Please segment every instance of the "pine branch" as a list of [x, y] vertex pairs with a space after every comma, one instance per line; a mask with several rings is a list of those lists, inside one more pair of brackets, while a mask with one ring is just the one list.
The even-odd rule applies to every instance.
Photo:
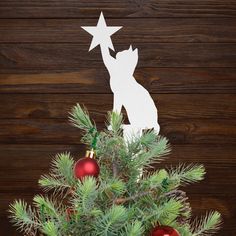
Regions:
[[133, 223], [129, 224], [127, 224], [126, 229], [126, 231], [124, 235], [129, 236], [142, 236], [144, 233], [144, 229], [141, 222], [136, 220]]
[[171, 198], [175, 199], [183, 204], [183, 209], [182, 207], [181, 213], [177, 219], [178, 223], [183, 224], [189, 223], [189, 222], [191, 215], [191, 209], [190, 205], [188, 201], [188, 196], [187, 198], [186, 192], [183, 191], [178, 189], [174, 189], [173, 191], [167, 192], [162, 195], [162, 198], [173, 199]]
[[108, 112], [107, 125], [108, 129], [109, 129], [116, 135], [121, 135], [122, 127], [123, 117], [122, 113], [112, 112]]
[[81, 140], [85, 144], [90, 146], [90, 148], [96, 149], [96, 145], [98, 137], [98, 132], [96, 126], [91, 120], [88, 112], [85, 107], [83, 108], [79, 105], [81, 104], [77, 104], [77, 105], [73, 107], [72, 111], [71, 111], [69, 119], [73, 126], [74, 126], [82, 130], [84, 134]]
[[123, 204], [129, 201], [134, 201], [138, 199], [139, 198], [149, 195], [153, 192], [151, 189], [150, 191], [142, 192], [126, 198], [118, 198], [114, 200], [114, 204], [119, 204], [117, 205], [122, 204]]
[[33, 201], [35, 205], [38, 209], [42, 209], [43, 207], [43, 210], [42, 215], [43, 213], [43, 218], [52, 219], [57, 219], [60, 223], [61, 217], [61, 213], [58, 206], [58, 202], [55, 201], [57, 200], [48, 199], [50, 198], [39, 195], [36, 195], [33, 199]]
[[145, 178], [141, 180], [141, 182], [145, 188], [152, 188], [150, 189], [158, 188], [162, 189], [163, 187], [163, 181], [168, 178], [169, 178], [169, 176], [166, 170], [162, 169], [157, 171], [156, 171], [153, 173], [149, 175]]
[[187, 165], [181, 164], [176, 168], [171, 168], [169, 172], [170, 172], [169, 175], [170, 181], [174, 182], [176, 186], [174, 187], [178, 187], [180, 185], [185, 185], [193, 183], [200, 181], [204, 179], [205, 171], [205, 169], [203, 165], [193, 164]]
[[49, 175], [43, 175], [39, 180], [39, 185], [47, 192], [52, 191], [50, 190], [55, 190], [55, 192], [53, 193], [59, 192], [57, 193], [64, 194], [65, 192], [65, 190], [71, 188], [71, 186], [67, 184], [64, 183], [64, 181], [60, 181], [62, 180], [56, 178]]
[[48, 221], [44, 223], [42, 227], [42, 231], [41, 229], [42, 233], [43, 233], [48, 236], [58, 236], [60, 235], [59, 232], [58, 228], [55, 223], [51, 221]]
[[117, 232], [125, 225], [127, 217], [127, 210], [125, 207], [121, 206], [114, 205], [107, 211], [106, 211], [104, 215], [97, 221], [96, 230], [97, 235], [117, 235]]
[[165, 159], [168, 154], [170, 153], [171, 149], [169, 142], [168, 144], [168, 139], [164, 137], [159, 136], [156, 142], [157, 143], [155, 143], [148, 148], [150, 148], [150, 152], [155, 159], [155, 160], [153, 161], [158, 162], [163, 159]]
[[183, 205], [181, 201], [177, 200], [174, 198], [167, 200], [162, 206], [161, 206], [159, 210], [159, 214], [161, 217], [165, 217], [169, 219], [171, 218], [171, 222], [172, 221], [177, 218], [180, 214], [181, 210], [183, 207]]
[[75, 185], [76, 181], [73, 174], [73, 170], [74, 162], [72, 158], [69, 153], [64, 153], [56, 155], [56, 156], [52, 163], [51, 172], [49, 175], [43, 175], [39, 180], [39, 185], [46, 191], [54, 190], [55, 192], [54, 193], [64, 194], [66, 189], [71, 188]]
[[148, 148], [152, 148], [156, 143], [157, 139], [157, 135], [156, 135], [155, 131], [151, 130], [152, 131], [144, 131], [142, 135], [138, 141], [139, 141], [141, 145]]
[[174, 222], [181, 213], [182, 207], [183, 209], [183, 204], [179, 201], [175, 199], [170, 199], [163, 202], [159, 205], [154, 204], [152, 210], [151, 206], [147, 211], [145, 218], [145, 222], [146, 224], [149, 222], [158, 222], [164, 225], [169, 225]]
[[143, 150], [134, 157], [131, 163], [136, 169], [142, 168], [149, 167], [155, 163], [157, 163], [164, 159], [165, 159], [166, 155], [169, 154], [170, 150], [171, 150], [167, 139], [163, 137], [159, 137], [156, 141], [149, 146], [147, 151]]
[[83, 109], [77, 102], [76, 106], [74, 106], [72, 110], [69, 114], [70, 114], [70, 116], [69, 118], [73, 126], [74, 126], [87, 132], [91, 129], [92, 129], [96, 126], [91, 122], [89, 115], [89, 114], [86, 108], [84, 107]]
[[108, 198], [112, 199], [121, 195], [126, 191], [126, 187], [125, 183], [121, 180], [116, 178], [111, 178], [113, 179], [109, 179], [106, 181], [102, 182], [99, 188], [99, 192], [102, 194], [100, 195], [105, 194]]
[[133, 157], [137, 154], [143, 153], [148, 156], [152, 155], [151, 156], [150, 158], [156, 157], [154, 158], [161, 160], [161, 157], [165, 157], [171, 150], [170, 146], [167, 139], [163, 137], [157, 135], [154, 130], [150, 130], [148, 131], [144, 131], [141, 137], [133, 137], [129, 143], [128, 144], [128, 151]]
[[73, 186], [75, 183], [75, 179], [73, 174], [74, 162], [74, 161], [70, 155], [70, 153], [63, 153], [56, 155], [56, 156], [52, 163], [52, 171], [53, 175], [59, 178], [64, 180], [64, 182], [71, 186]]
[[89, 213], [94, 206], [96, 198], [98, 197], [98, 193], [96, 179], [92, 177], [85, 177], [82, 182], [78, 182], [75, 190], [74, 197], [72, 201], [72, 204], [78, 209], [80, 209], [82, 215], [83, 214], [89, 214]]
[[35, 213], [33, 211], [30, 206], [28, 206], [24, 201], [18, 200], [20, 201], [15, 201], [14, 203], [10, 205], [10, 209], [9, 211], [11, 215], [10, 216], [11, 220], [13, 223], [18, 229], [26, 234], [30, 234], [32, 232], [36, 232], [40, 225], [37, 218]]
[[220, 213], [216, 212], [211, 212], [207, 214], [206, 215], [206, 216], [199, 220], [195, 220], [195, 221], [192, 226], [193, 230], [192, 236], [209, 236], [215, 234], [220, 228], [222, 222]]

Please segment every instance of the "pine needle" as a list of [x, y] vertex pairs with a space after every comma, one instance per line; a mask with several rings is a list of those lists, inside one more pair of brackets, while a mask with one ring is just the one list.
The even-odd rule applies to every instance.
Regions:
[[127, 225], [126, 228], [126, 234], [124, 235], [129, 236], [142, 236], [144, 232], [144, 229], [141, 222], [137, 221], [135, 221], [132, 223]]
[[193, 183], [200, 181], [204, 179], [205, 171], [205, 170], [204, 166], [200, 164], [189, 164], [191, 165], [180, 164], [180, 165], [174, 168], [172, 167], [169, 172], [170, 179], [180, 184], [178, 185], [185, 185]]
[[11, 215], [10, 216], [11, 220], [16, 227], [21, 231], [26, 233], [27, 234], [32, 233], [30, 232], [35, 232], [39, 226], [36, 216], [31, 207], [27, 205], [28, 204], [21, 200], [17, 200], [12, 204], [10, 205], [10, 209], [9, 211]]
[[192, 223], [193, 232], [192, 236], [210, 236], [214, 234], [219, 230], [222, 223], [221, 214], [216, 211], [212, 211], [207, 214], [199, 220], [195, 220], [193, 224]]
[[39, 180], [39, 184], [45, 191], [49, 191], [54, 190], [54, 194], [65, 194], [65, 190], [71, 188], [74, 186], [76, 181], [73, 174], [74, 161], [70, 155], [70, 153], [63, 153], [56, 155], [56, 156], [52, 162], [51, 171], [52, 172], [48, 175], [43, 175]]
[[73, 185], [75, 183], [74, 174], [73, 176], [74, 161], [70, 155], [70, 153], [60, 153], [62, 154], [57, 154], [55, 158], [52, 163], [52, 171], [55, 176], [62, 179], [69, 185]]
[[100, 219], [98, 222], [97, 227], [97, 231], [96, 229], [97, 235], [113, 235], [115, 236], [119, 230], [119, 229], [123, 227], [126, 221], [127, 217], [127, 211], [125, 207], [121, 206], [113, 205]]
[[50, 236], [59, 236], [59, 232], [57, 227], [55, 223], [50, 221], [48, 221], [44, 223], [42, 227], [42, 231], [45, 235]]
[[88, 111], [87, 110], [85, 107], [83, 108], [79, 105], [81, 104], [76, 104], [76, 106], [74, 106], [72, 110], [69, 114], [70, 114], [70, 116], [69, 118], [73, 126], [74, 126], [85, 131], [90, 130], [90, 129], [94, 128], [94, 124], [91, 122]]
[[112, 132], [114, 132], [116, 134], [120, 135], [121, 133], [122, 124], [123, 120], [123, 116], [122, 113], [112, 112], [108, 112], [108, 116], [107, 120], [108, 122], [107, 127], [110, 128], [111, 128]]
[[92, 209], [94, 206], [94, 202], [96, 199], [98, 195], [96, 179], [92, 177], [85, 177], [82, 182], [78, 182], [76, 187], [74, 199], [72, 201], [73, 205], [81, 209], [81, 214], [89, 214], [89, 213]]
[[60, 219], [60, 214], [59, 207], [57, 205], [59, 204], [56, 200], [50, 199], [41, 195], [36, 195], [33, 199], [33, 201], [35, 205], [38, 209], [44, 208], [44, 210], [43, 214], [45, 214], [45, 217], [55, 219]]

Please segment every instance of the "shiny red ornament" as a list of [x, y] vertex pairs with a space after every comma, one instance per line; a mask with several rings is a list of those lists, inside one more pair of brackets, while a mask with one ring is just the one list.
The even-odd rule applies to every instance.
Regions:
[[173, 228], [169, 226], [156, 226], [152, 231], [150, 235], [151, 236], [180, 236], [180, 235], [177, 230], [176, 230]]
[[94, 157], [94, 153], [93, 151], [89, 151], [86, 153], [86, 157], [83, 158], [78, 160], [75, 165], [74, 168], [74, 173], [75, 177], [81, 180], [85, 177], [88, 176], [98, 177], [100, 170], [99, 166], [97, 162], [93, 157]]

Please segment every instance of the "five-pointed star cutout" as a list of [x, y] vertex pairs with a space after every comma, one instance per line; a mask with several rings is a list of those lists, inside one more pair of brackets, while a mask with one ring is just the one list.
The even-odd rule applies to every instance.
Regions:
[[114, 48], [110, 36], [119, 30], [123, 26], [117, 27], [113, 27], [107, 26], [102, 12], [101, 12], [97, 25], [98, 26], [83, 26], [82, 28], [86, 31], [93, 36], [93, 38], [90, 46], [89, 51], [101, 44], [106, 47], [108, 47], [114, 51]]

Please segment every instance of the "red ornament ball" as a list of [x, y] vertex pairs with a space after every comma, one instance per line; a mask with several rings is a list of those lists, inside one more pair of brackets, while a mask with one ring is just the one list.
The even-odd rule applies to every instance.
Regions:
[[88, 176], [98, 177], [99, 173], [100, 173], [100, 169], [98, 164], [96, 160], [92, 158], [93, 156], [93, 154], [89, 153], [89, 156], [85, 155], [87, 156], [83, 158], [78, 160], [75, 165], [74, 168], [74, 173], [75, 177], [81, 180], [85, 177]]
[[180, 235], [177, 230], [176, 230], [173, 228], [169, 226], [156, 226], [152, 231], [150, 235], [151, 236], [180, 236]]

